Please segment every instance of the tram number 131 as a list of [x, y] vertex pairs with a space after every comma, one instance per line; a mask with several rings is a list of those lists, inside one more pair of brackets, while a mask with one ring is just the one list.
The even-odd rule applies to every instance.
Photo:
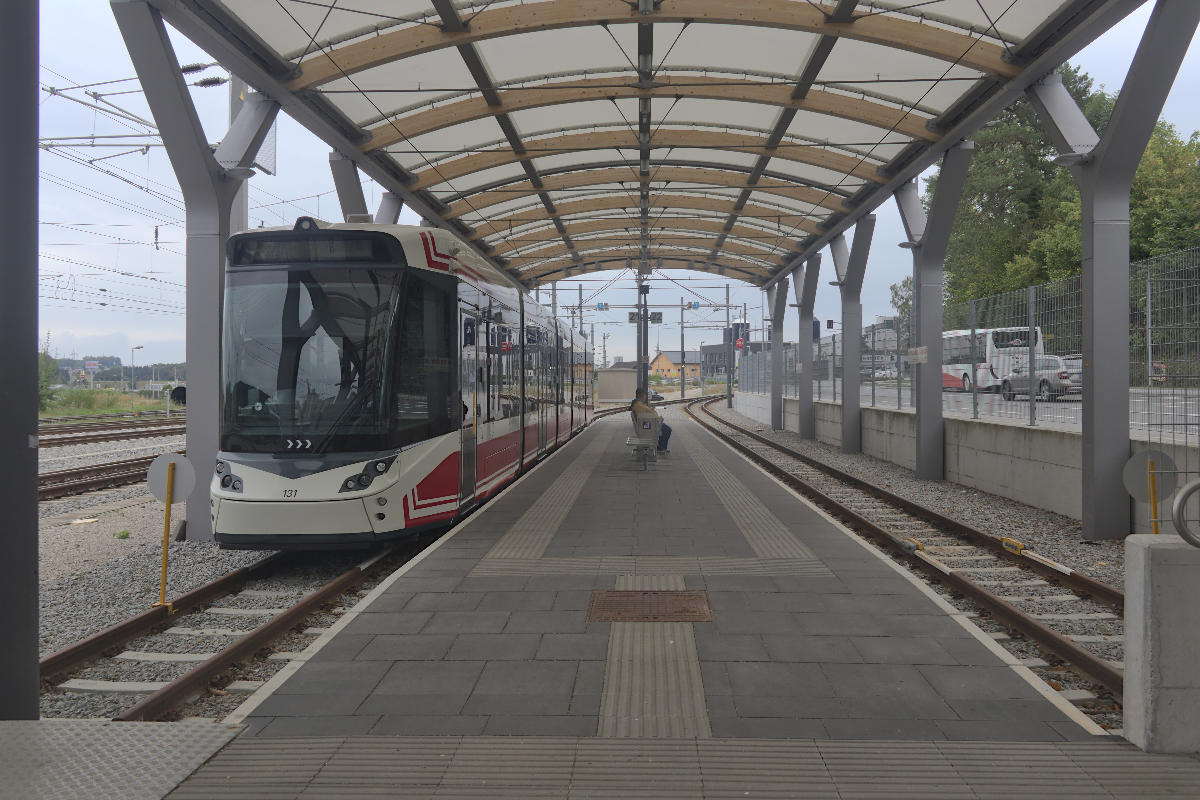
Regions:
[[283, 489], [283, 499], [295, 499], [298, 495], [298, 489]]

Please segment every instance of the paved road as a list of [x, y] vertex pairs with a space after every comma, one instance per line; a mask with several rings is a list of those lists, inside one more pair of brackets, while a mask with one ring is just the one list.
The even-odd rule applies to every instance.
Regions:
[[[1173, 429], [1176, 435], [1183, 435], [1189, 427], [1194, 439], [1200, 427], [1200, 389], [1149, 389], [1136, 387], [1130, 389], [1130, 424], [1132, 428]], [[979, 418], [1004, 418], [1027, 423], [1029, 417], [1029, 405], [1026, 397], [1007, 402], [998, 394], [979, 392], [978, 396]], [[1081, 426], [1082, 402], [1077, 395], [1052, 402], [1035, 402], [1035, 419], [1039, 422], [1049, 422]], [[970, 393], [944, 391], [943, 396], [944, 414], [971, 417], [973, 399]], [[875, 383], [875, 406], [887, 408], [897, 408], [897, 389], [895, 380]], [[829, 381], [814, 383], [814, 398], [833, 400], [833, 387]], [[871, 385], [867, 383], [860, 387], [861, 402], [864, 407], [871, 406]], [[910, 387], [906, 382], [902, 390], [903, 407], [911, 407]], [[840, 381], [836, 387], [838, 399], [843, 395]]]

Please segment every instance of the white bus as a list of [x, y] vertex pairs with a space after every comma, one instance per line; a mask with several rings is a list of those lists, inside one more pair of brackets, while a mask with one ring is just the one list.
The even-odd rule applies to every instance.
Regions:
[[[970, 392], [974, 380], [981, 390], [998, 390], [1005, 376], [1029, 360], [1029, 327], [1010, 327], [1006, 328], [976, 329], [975, 365], [972, 365], [970, 330], [947, 331], [943, 333], [943, 389], [957, 389]], [[1040, 327], [1033, 327], [1034, 358], [1045, 354]]]

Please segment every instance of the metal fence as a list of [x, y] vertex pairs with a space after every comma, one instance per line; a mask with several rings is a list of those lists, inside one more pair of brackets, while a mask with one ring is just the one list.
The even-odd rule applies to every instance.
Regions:
[[[1007, 419], [1029, 425], [1082, 425], [1082, 296], [1079, 276], [945, 307], [943, 342], [943, 408], [946, 415], [980, 419]], [[1200, 248], [1193, 248], [1130, 264], [1130, 436], [1148, 441], [1153, 448], [1169, 456], [1174, 469], [1158, 469], [1165, 484], [1177, 486], [1200, 476], [1200, 463], [1194, 454], [1200, 443]], [[861, 332], [860, 396], [862, 405], [903, 409], [914, 405], [914, 387], [907, 355], [911, 345], [912, 321], [903, 315], [868, 326]], [[813, 398], [840, 403], [843, 392], [840, 376], [845, 332], [836, 332], [813, 342]], [[739, 364], [740, 391], [771, 392], [771, 354], [769, 350], [742, 354]], [[784, 396], [798, 396], [798, 345], [787, 344], [784, 359]], [[1198, 492], [1186, 511], [1194, 529], [1200, 529], [1200, 496]], [[1164, 502], [1159, 513], [1163, 520], [1171, 514]]]

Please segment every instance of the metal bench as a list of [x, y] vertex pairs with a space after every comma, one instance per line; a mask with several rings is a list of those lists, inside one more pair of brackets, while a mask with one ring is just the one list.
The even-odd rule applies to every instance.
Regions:
[[644, 470], [650, 460], [657, 460], [657, 446], [661, 432], [661, 420], [657, 415], [645, 414], [640, 415], [630, 412], [633, 423], [634, 435], [627, 437], [625, 444], [633, 448], [633, 456], [640, 459]]

